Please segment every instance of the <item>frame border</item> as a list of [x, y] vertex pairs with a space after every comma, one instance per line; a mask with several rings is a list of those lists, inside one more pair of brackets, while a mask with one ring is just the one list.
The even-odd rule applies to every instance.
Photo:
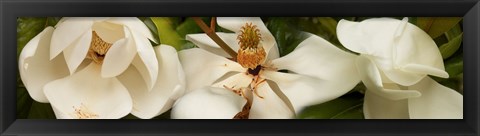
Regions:
[[[71, 0], [0, 0], [0, 54], [0, 89], [0, 135], [90, 135], [94, 134], [125, 135], [296, 135], [300, 134], [307, 135], [479, 135], [479, 90], [478, 80], [480, 76], [478, 72], [479, 66], [480, 8], [479, 0], [345, 0], [233, 0], [229, 1], [213, 0], [204, 0], [200, 1], [190, 0], [116, 0], [87, 1]], [[464, 41], [464, 69], [468, 74], [464, 74], [464, 106], [464, 120], [458, 120], [302, 120], [153, 120], [39, 120], [17, 119], [15, 114], [16, 108], [16, 78], [18, 63], [16, 59], [16, 18], [22, 16], [30, 16], [35, 17], [46, 16], [140, 16], [245, 16], [386, 16], [464, 16]]]

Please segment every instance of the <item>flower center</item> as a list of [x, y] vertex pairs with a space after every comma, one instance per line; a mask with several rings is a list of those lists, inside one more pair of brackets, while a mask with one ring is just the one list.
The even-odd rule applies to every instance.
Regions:
[[88, 119], [97, 118], [98, 116], [98, 115], [89, 110], [83, 103], [79, 106], [81, 107], [76, 108], [75, 106], [73, 107], [75, 110], [73, 114], [73, 116], [77, 118], [78, 119]]
[[92, 38], [90, 47], [88, 53], [87, 58], [89, 58], [93, 60], [94, 62], [99, 64], [102, 63], [105, 56], [105, 55], [108, 51], [112, 45], [111, 43], [108, 43], [101, 39], [95, 31], [92, 31]]
[[258, 66], [254, 69], [250, 69], [250, 67], [247, 71], [248, 73], [254, 76], [257, 76], [260, 72], [262, 70], [262, 66], [260, 65], [256, 65]]
[[240, 33], [237, 37], [238, 43], [240, 45], [240, 49], [238, 51], [237, 57], [237, 61], [242, 67], [252, 69], [257, 69], [255, 68], [265, 61], [266, 53], [262, 46], [258, 43], [262, 40], [260, 32], [256, 25], [252, 25], [252, 23], [247, 23], [241, 28]]

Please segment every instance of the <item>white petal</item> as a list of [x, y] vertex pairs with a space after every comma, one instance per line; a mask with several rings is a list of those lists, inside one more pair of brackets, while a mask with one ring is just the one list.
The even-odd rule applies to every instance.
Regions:
[[314, 35], [312, 35], [301, 43], [298, 46], [294, 51], [287, 55], [277, 59], [272, 60], [272, 64], [279, 69], [285, 69], [300, 74], [314, 77], [325, 80], [329, 80], [333, 82], [341, 82], [343, 86], [350, 89], [354, 87], [359, 81], [359, 77], [355, 69], [355, 60], [357, 56], [341, 50], [322, 38]]
[[[135, 40], [135, 44], [137, 48], [137, 52], [140, 59], [140, 61], [135, 61], [135, 60], [132, 62], [137, 68], [142, 67], [141, 64], [146, 69], [140, 72], [144, 72], [148, 73], [148, 75], [150, 82], [148, 85], [150, 89], [154, 86], [153, 85], [157, 79], [158, 71], [158, 63], [157, 58], [153, 49], [153, 47], [150, 43], [147, 38], [143, 37], [142, 35], [135, 31], [131, 31], [132, 33], [133, 39]], [[137, 62], [141, 62], [142, 63], [137, 63]]]
[[119, 75], [127, 69], [132, 62], [134, 58], [137, 53], [136, 50], [135, 40], [136, 39], [132, 38], [132, 34], [125, 28], [126, 36], [125, 34], [126, 39], [121, 39], [117, 41], [113, 44], [105, 55], [102, 66], [102, 76], [106, 78], [110, 77], [114, 77]]
[[[190, 34], [186, 35], [186, 40], [190, 41], [199, 47], [210, 52], [227, 58], [231, 58], [231, 56], [225, 51], [209, 37], [205, 34]], [[229, 33], [217, 32], [217, 34], [230, 48], [236, 52], [238, 51], [239, 47], [237, 39], [237, 35], [233, 33]]]
[[127, 115], [132, 110], [132, 101], [127, 89], [115, 78], [102, 78], [100, 75], [100, 65], [92, 63], [90, 65], [78, 72], [70, 76], [50, 82], [44, 88], [45, 95], [49, 99], [53, 109], [58, 118], [79, 118], [78, 114], [75, 114], [75, 110], [81, 110], [84, 114], [97, 115], [93, 118], [108, 119], [117, 119]]
[[344, 20], [340, 21], [337, 27], [337, 34], [340, 42], [347, 48], [353, 51], [371, 56], [380, 69], [382, 69], [387, 77], [391, 80], [397, 83], [405, 86], [409, 86], [416, 83], [428, 74], [445, 78], [449, 75], [444, 71], [443, 60], [437, 46], [431, 37], [425, 32], [413, 24], [408, 23], [406, 19], [402, 20], [387, 18], [375, 18], [362, 21], [363, 22], [352, 22]]
[[279, 53], [275, 39], [263, 22], [260, 17], [218, 17], [217, 20], [218, 25], [234, 32], [238, 35], [240, 31], [242, 26], [243, 26], [247, 23], [253, 23], [251, 24], [256, 25], [260, 32], [262, 39], [261, 43], [265, 50], [267, 54], [267, 59], [265, 60], [271, 60], [279, 57]]
[[177, 56], [176, 51], [173, 47], [166, 45], [155, 46], [155, 50], [157, 54], [157, 58], [160, 64], [158, 78], [155, 85], [152, 90], [148, 90], [145, 82], [140, 73], [134, 66], [130, 66], [123, 74], [118, 77], [121, 82], [126, 86], [130, 93], [133, 99], [133, 109], [131, 113], [136, 116], [143, 119], [148, 119], [164, 113], [172, 107], [174, 101], [184, 93], [185, 87], [185, 80], [184, 74]]
[[369, 91], [385, 98], [392, 100], [397, 100], [415, 97], [419, 97], [421, 95], [418, 91], [414, 90], [401, 90], [398, 86], [394, 84], [390, 84], [382, 83], [381, 75], [378, 69], [374, 63], [369, 59], [365, 57], [362, 55], [357, 58], [356, 64], [361, 77], [363, 82]]
[[92, 27], [93, 31], [95, 31], [100, 38], [104, 41], [108, 43], [114, 43], [118, 40], [125, 38], [126, 33], [124, 29], [125, 26], [108, 22], [104, 21], [100, 21], [102, 22], [95, 22]]
[[426, 74], [422, 74], [409, 72], [406, 71], [401, 69], [393, 69], [389, 70], [383, 70], [382, 72], [385, 74], [386, 78], [387, 78], [395, 83], [405, 86], [409, 86], [414, 84], [418, 82], [423, 78], [427, 76]]
[[52, 27], [47, 27], [40, 33], [29, 41], [24, 47], [19, 57], [19, 71], [21, 79], [27, 90], [30, 96], [36, 101], [45, 103], [49, 102], [45, 96], [43, 92], [43, 86], [49, 82], [68, 75], [68, 69], [62, 54], [60, 56], [50, 60], [49, 55], [50, 45], [50, 41], [53, 31], [54, 31]]
[[368, 89], [365, 93], [363, 109], [365, 118], [368, 119], [407, 119], [409, 118], [408, 111], [408, 101], [407, 99], [399, 100], [391, 100], [381, 96], [377, 95]]
[[395, 65], [395, 69], [389, 70], [385, 70], [385, 75], [393, 81], [397, 83], [405, 86], [409, 86], [415, 84], [423, 78], [428, 74], [446, 78], [449, 76], [444, 70], [443, 60], [437, 46], [436, 46], [435, 42], [431, 39], [429, 35], [419, 28], [409, 23], [405, 28], [405, 29], [402, 35], [397, 38], [393, 49], [394, 49], [393, 57]]
[[252, 78], [251, 76], [244, 73], [236, 73], [235, 75], [228, 77], [227, 78], [227, 79], [220, 81], [212, 85], [212, 87], [214, 87], [223, 88], [224, 86], [227, 87], [234, 89], [239, 89], [243, 87], [248, 87], [252, 81], [253, 76]]
[[414, 85], [409, 87], [409, 89], [414, 89], [420, 91], [422, 94], [422, 96], [417, 98], [412, 98], [408, 99], [410, 118], [415, 119], [463, 119], [463, 96], [454, 90], [453, 90], [438, 83], [429, 77], [426, 77], [418, 83]]
[[63, 53], [64, 53], [65, 60], [69, 69], [71, 75], [72, 74], [73, 74], [81, 63], [82, 63], [86, 56], [90, 47], [91, 42], [92, 38], [92, 34], [91, 30], [87, 30], [82, 36], [65, 49]]
[[[119, 49], [117, 53], [125, 56], [119, 58], [119, 55], [108, 55], [111, 51], [107, 53], [104, 63], [108, 63], [102, 70], [102, 75], [105, 77], [111, 77], [116, 76], [128, 68], [130, 62], [138, 68], [143, 69], [141, 70], [143, 77], [149, 80], [148, 85], [150, 89], [153, 87], [154, 83], [157, 78], [158, 72], [158, 63], [156, 59], [154, 50], [148, 38], [154, 39], [147, 27], [137, 18], [111, 18], [106, 21], [110, 22], [125, 25], [123, 32], [124, 32], [127, 39], [126, 43], [129, 47], [121, 47], [125, 49]], [[135, 59], [134, 57], [137, 52], [139, 59]], [[118, 62], [117, 61], [118, 59], [124, 59]], [[121, 41], [117, 41], [117, 43], [121, 43]], [[130, 46], [134, 45], [134, 47], [130, 47]], [[115, 68], [113, 65], [115, 62]], [[121, 62], [121, 65], [117, 64]], [[134, 48], [137, 50], [132, 50]], [[136, 62], [135, 60], [140, 60]]]
[[245, 72], [246, 70], [241, 66], [237, 63], [220, 56], [214, 54], [198, 48], [183, 50], [179, 52], [179, 57], [182, 65], [185, 72], [187, 82], [187, 86], [186, 88], [187, 92], [196, 89], [206, 86], [210, 86], [216, 81], [220, 78], [227, 73], [232, 71], [237, 72]]
[[[295, 112], [291, 110], [287, 104], [274, 92], [267, 82], [265, 82], [258, 85], [257, 90], [258, 95], [254, 94], [253, 95], [253, 100], [249, 115], [249, 119], [287, 119], [295, 117]], [[259, 98], [262, 97], [264, 98]]]
[[153, 37], [153, 35], [145, 24], [139, 19], [135, 17], [113, 17], [105, 21], [124, 25], [128, 27], [131, 31], [135, 31], [140, 34], [140, 35], [149, 39], [155, 42], [155, 43], [159, 43]]
[[[311, 36], [301, 43], [299, 45], [294, 51], [287, 55], [272, 61], [273, 66], [279, 69], [286, 69], [297, 74], [291, 74], [275, 72], [264, 72], [263, 76], [276, 82], [280, 88], [291, 101], [296, 112], [301, 111], [306, 106], [331, 100], [340, 96], [351, 90], [360, 80], [360, 78], [355, 68], [355, 55], [343, 51], [337, 48], [327, 41], [317, 36]], [[300, 91], [303, 93], [298, 93]]]
[[392, 49], [394, 45], [394, 38], [397, 28], [401, 23], [401, 21], [395, 19], [385, 18], [375, 18], [373, 19], [368, 19], [361, 22], [354, 22], [346, 20], [340, 20], [337, 26], [337, 35], [339, 40], [343, 46], [352, 51], [362, 54], [366, 54], [377, 57], [386, 58], [392, 58]]
[[55, 31], [53, 32], [50, 51], [50, 59], [52, 59], [60, 54], [64, 49], [73, 44], [74, 44], [75, 40], [79, 39], [86, 31], [91, 31], [91, 26], [93, 25], [93, 21], [89, 18], [67, 18], [69, 19], [65, 19], [62, 23], [57, 25]]
[[221, 88], [210, 87], [206, 87], [191, 92], [185, 95], [176, 101], [172, 109], [171, 114], [172, 119], [232, 119], [237, 113], [241, 111], [246, 102], [244, 98], [239, 96], [231, 91]]
[[311, 76], [307, 76], [295, 74], [269, 71], [263, 71], [262, 76], [276, 83], [281, 91], [288, 99], [292, 105], [296, 113], [298, 113], [308, 106], [325, 102], [336, 98], [351, 90], [349, 89], [343, 89], [345, 88], [343, 84], [335, 83], [330, 81], [317, 78]]

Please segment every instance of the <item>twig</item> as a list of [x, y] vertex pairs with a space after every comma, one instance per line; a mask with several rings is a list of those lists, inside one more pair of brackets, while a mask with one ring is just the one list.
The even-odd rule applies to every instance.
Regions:
[[[236, 60], [237, 54], [237, 53], [226, 44], [215, 32], [214, 26], [212, 30], [212, 28], [208, 27], [202, 19], [198, 17], [193, 17], [194, 20], [201, 29], [217, 44], [231, 56], [233, 60]], [[212, 21], [214, 22], [213, 19]]]

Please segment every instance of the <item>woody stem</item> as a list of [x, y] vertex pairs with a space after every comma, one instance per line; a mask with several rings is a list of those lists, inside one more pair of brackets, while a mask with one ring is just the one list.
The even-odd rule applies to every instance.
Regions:
[[231, 56], [233, 60], [236, 60], [237, 54], [237, 53], [226, 44], [215, 32], [215, 30], [207, 26], [203, 20], [201, 18], [197, 17], [193, 17], [194, 20], [201, 29], [217, 44]]

